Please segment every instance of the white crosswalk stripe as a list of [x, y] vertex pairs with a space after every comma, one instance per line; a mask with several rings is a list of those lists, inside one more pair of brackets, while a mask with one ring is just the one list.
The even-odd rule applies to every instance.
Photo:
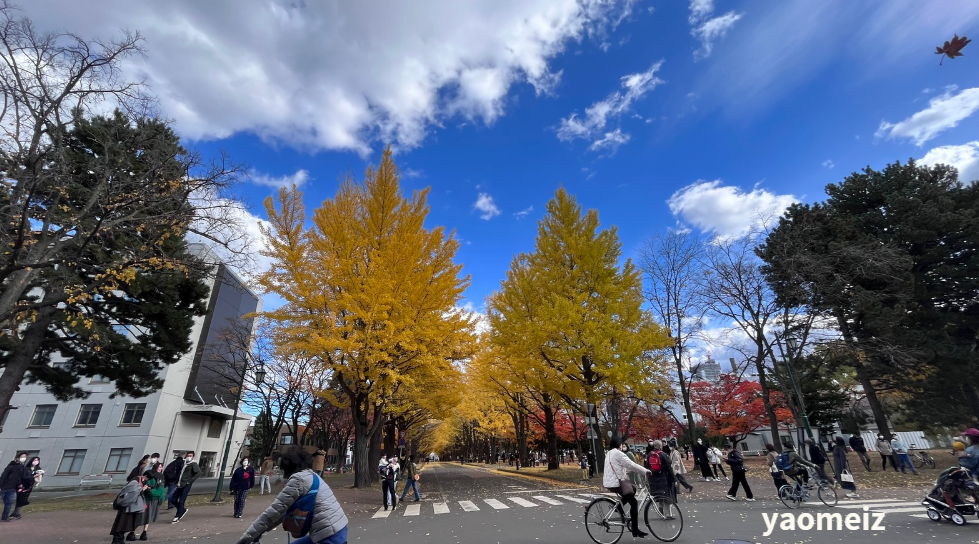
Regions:
[[839, 508], [852, 509], [861, 509], [866, 506], [872, 510], [878, 510], [883, 511], [886, 509], [897, 507], [904, 507], [914, 505], [921, 507], [920, 501], [890, 501], [886, 502], [880, 502], [872, 504], [858, 504], [844, 503], [842, 502], [837, 505]]
[[444, 503], [434, 503], [434, 514], [444, 514], [449, 513], [449, 509], [448, 504], [443, 502]]
[[463, 510], [467, 512], [478, 511], [479, 509], [473, 502], [469, 501], [458, 501]]
[[582, 504], [587, 504], [591, 502], [591, 499], [585, 499], [573, 496], [567, 495], [556, 495], [556, 497], [574, 502]]
[[563, 503], [549, 497], [538, 495], [530, 497], [550, 505], [562, 505]]
[[496, 499], [484, 499], [483, 503], [484, 502], [493, 508], [498, 510], [503, 509], [509, 509], [509, 506]]
[[526, 507], [535, 507], [540, 505], [525, 499], [518, 497], [509, 497], [509, 500], [521, 506]]
[[403, 516], [417, 516], [420, 514], [421, 506], [420, 504], [411, 504], [406, 506]]
[[390, 515], [391, 511], [391, 510], [380, 508], [372, 517], [372, 519], [382, 518], [386, 518]]

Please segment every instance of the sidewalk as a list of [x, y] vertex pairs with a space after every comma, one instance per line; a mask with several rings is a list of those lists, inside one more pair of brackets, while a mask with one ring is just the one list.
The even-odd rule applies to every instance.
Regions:
[[[215, 478], [211, 483], [198, 489], [196, 483], [191, 495], [196, 505], [190, 507], [183, 520], [175, 525], [171, 523], [175, 510], [165, 511], [165, 503], [161, 508], [158, 523], [151, 524], [148, 534], [151, 542], [179, 542], [201, 539], [234, 544], [248, 526], [271, 502], [274, 494], [259, 495], [254, 488], [248, 495], [242, 520], [233, 517], [231, 497], [226, 492], [221, 503], [207, 502], [214, 491]], [[31, 512], [32, 506], [49, 502], [32, 496], [32, 505], [24, 507], [22, 520], [0, 524], [3, 542], [58, 542], [74, 544], [108, 543], [111, 539], [108, 532], [116, 515], [110, 504], [116, 491], [100, 490], [92, 499], [97, 509], [81, 511], [59, 511]], [[332, 475], [324, 480], [330, 486], [347, 515], [351, 519], [369, 517], [377, 508], [380, 501], [380, 488], [353, 489], [353, 473], [341, 475]], [[273, 493], [277, 493], [282, 487], [273, 485]], [[286, 534], [278, 529], [274, 533]]]

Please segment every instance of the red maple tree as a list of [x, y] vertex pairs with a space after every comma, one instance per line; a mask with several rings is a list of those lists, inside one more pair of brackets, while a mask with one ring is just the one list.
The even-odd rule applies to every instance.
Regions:
[[[702, 423], [708, 428], [708, 436], [726, 437], [735, 446], [742, 441], [752, 432], [768, 423], [765, 408], [761, 396], [761, 387], [757, 382], [743, 379], [733, 374], [722, 374], [717, 382], [699, 381], [690, 384], [690, 393], [693, 412], [701, 417]], [[772, 401], [776, 406], [776, 418], [780, 420], [791, 418], [791, 414], [777, 398]]]

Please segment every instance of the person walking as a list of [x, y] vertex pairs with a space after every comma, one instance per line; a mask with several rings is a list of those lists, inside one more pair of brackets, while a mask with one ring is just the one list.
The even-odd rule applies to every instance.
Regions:
[[[587, 455], [588, 466], [589, 468], [589, 479], [594, 477], [596, 473], [596, 460], [594, 452], [589, 451]], [[517, 461], [518, 463], [518, 470], [519, 468], [519, 457]]]
[[142, 494], [148, 488], [143, 484], [141, 475], [133, 479], [129, 479], [113, 503], [117, 513], [110, 530], [112, 538], [112, 544], [124, 544], [124, 535], [129, 534], [128, 540], [135, 540], [134, 532], [142, 520], [146, 505]]
[[686, 477], [687, 470], [678, 449], [677, 450], [674, 446], [669, 453], [671, 461], [671, 467], [673, 470], [674, 476], [679, 484], [687, 489], [688, 493], [693, 491], [693, 487], [687, 482]]
[[174, 495], [179, 478], [182, 471], [184, 461], [182, 456], [177, 455], [174, 460], [169, 463], [163, 471], [164, 482], [166, 489], [165, 499], [168, 501], [167, 511], [175, 507], [175, 502]]
[[683, 447], [685, 459], [688, 460], [690, 459], [690, 448], [688, 444], [684, 444]]
[[582, 480], [585, 481], [589, 479], [588, 466], [588, 462], [584, 456], [579, 456], [579, 464], [582, 471]]
[[853, 479], [853, 474], [848, 461], [846, 446], [842, 437], [836, 437], [835, 442], [836, 446], [833, 450], [834, 467], [837, 475], [837, 480], [841, 488], [847, 491], [846, 497], [852, 499], [856, 499], [860, 497], [857, 492], [857, 488]]
[[190, 451], [185, 454], [184, 463], [174, 493], [176, 510], [176, 514], [171, 523], [178, 523], [186, 514], [188, 510], [185, 505], [187, 497], [188, 497], [193, 484], [200, 476], [202, 472], [195, 460], [195, 452]]
[[40, 466], [40, 458], [36, 456], [29, 460], [26, 466], [26, 470], [30, 475], [30, 480], [25, 479], [25, 484], [22, 489], [17, 491], [15, 507], [10, 517], [13, 519], [21, 519], [21, 511], [22, 507], [29, 505], [29, 497], [34, 488], [39, 485], [44, 473]]
[[804, 441], [808, 448], [810, 460], [816, 467], [817, 476], [823, 481], [827, 482], [835, 486], [835, 481], [825, 472], [825, 465], [828, 460], [822, 449], [818, 444], [807, 438]]
[[260, 468], [260, 495], [264, 494], [264, 490], [267, 488], [270, 495], [272, 491], [270, 481], [274, 468], [274, 463], [271, 456], [266, 456]]
[[[143, 481], [145, 488], [142, 494], [146, 506], [143, 512], [142, 519], [143, 528], [138, 540], [144, 541], [148, 540], [148, 529], [150, 524], [157, 522], [158, 518], [159, 507], [166, 494], [166, 489], [163, 476], [161, 472], [164, 464], [158, 461], [148, 467], [148, 468], [143, 474]], [[127, 537], [127, 540], [136, 540], [135, 535], [132, 531]]]
[[3, 507], [2, 516], [0, 516], [0, 521], [7, 522], [15, 520], [20, 518], [11, 518], [10, 514], [15, 507], [18, 491], [23, 490], [25, 486], [31, 486], [32, 477], [26, 466], [27, 462], [27, 454], [22, 452], [17, 454], [0, 475], [0, 496], [2, 496]]
[[673, 473], [672, 462], [668, 454], [663, 451], [662, 441], [658, 440], [654, 440], [648, 445], [646, 453], [646, 464], [650, 472], [648, 477], [650, 494], [654, 496], [665, 496], [670, 498], [676, 503], [676, 479]]
[[322, 477], [325, 463], [326, 453], [321, 446], [312, 454], [312, 470]]
[[725, 480], [730, 480], [725, 471], [722, 463], [723, 455], [722, 451], [715, 446], [709, 446], [707, 453], [711, 465], [714, 481], [719, 482], [718, 471], [724, 476]]
[[733, 478], [731, 486], [726, 496], [726, 498], [732, 501], [737, 501], [737, 493], [739, 486], [743, 486], [746, 498], [745, 500], [749, 502], [754, 502], [753, 494], [746, 479], [746, 474], [747, 470], [744, 464], [744, 460], [742, 455], [736, 448], [732, 448], [727, 455], [726, 463], [730, 466]]
[[906, 473], [905, 466], [907, 466], [911, 471], [913, 475], [918, 475], [917, 471], [911, 461], [907, 446], [904, 442], [900, 440], [896, 434], [892, 434], [891, 444], [894, 454], [897, 459], [897, 463], [902, 473]]
[[788, 483], [783, 472], [777, 467], [777, 460], [779, 455], [773, 444], [766, 443], [765, 447], [767, 451], [766, 457], [770, 472], [777, 490]]
[[888, 460], [896, 473], [898, 469], [897, 464], [894, 454], [891, 442], [884, 437], [883, 434], [878, 434], [876, 445], [882, 460], [882, 471], [886, 471]]
[[127, 481], [137, 478], [143, 474], [148, 469], [159, 460], [159, 453], [145, 454], [135, 468], [134, 467], [127, 477]]
[[417, 466], [414, 461], [414, 454], [408, 456], [404, 468], [405, 484], [399, 500], [404, 501], [409, 489], [412, 489], [414, 493], [414, 501], [416, 502], [420, 501], [420, 496], [418, 482], [420, 478]]
[[860, 459], [866, 471], [871, 472], [871, 460], [866, 447], [864, 439], [856, 432], [853, 432], [849, 439], [849, 445], [852, 451], [856, 453]]
[[397, 505], [397, 497], [395, 493], [396, 469], [397, 463], [394, 457], [389, 461], [382, 457], [381, 462], [380, 471], [382, 487], [382, 501], [386, 512], [390, 503], [391, 509], [396, 509]]
[[255, 471], [250, 465], [250, 458], [244, 457], [241, 461], [239, 466], [233, 473], [229, 487], [231, 492], [234, 496], [233, 518], [242, 518], [244, 505], [249, 491], [255, 484]]
[[289, 514], [291, 507], [302, 498], [315, 490], [315, 503], [310, 514], [313, 518], [309, 523], [308, 533], [292, 541], [292, 544], [345, 544], [348, 540], [348, 519], [330, 487], [312, 469], [312, 459], [306, 451], [294, 446], [283, 454], [280, 463], [284, 476], [287, 480], [282, 490], [267, 509], [254, 520], [236, 544], [249, 544], [259, 541], [262, 535], [278, 526]]
[[696, 443], [693, 448], [693, 454], [695, 462], [701, 469], [702, 476], [705, 481], [713, 481], [713, 474], [707, 454], [708, 448], [703, 443], [702, 439], [698, 438]]
[[638, 529], [639, 517], [637, 500], [629, 479], [629, 474], [634, 473], [642, 475], [649, 475], [650, 471], [642, 466], [630, 461], [623, 450], [627, 446], [619, 444], [618, 440], [613, 438], [609, 443], [610, 449], [606, 452], [603, 479], [603, 486], [610, 491], [620, 495], [624, 504], [628, 504], [630, 508], [630, 529], [633, 537], [642, 538], [648, 534]]

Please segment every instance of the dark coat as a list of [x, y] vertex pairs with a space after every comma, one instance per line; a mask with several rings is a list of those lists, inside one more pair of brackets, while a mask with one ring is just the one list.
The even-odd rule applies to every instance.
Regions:
[[166, 466], [163, 473], [164, 482], [167, 486], [176, 484], [182, 470], [184, 462], [184, 458], [177, 458]]
[[18, 461], [14, 460], [9, 463], [0, 476], [0, 490], [15, 490], [19, 487], [31, 487], [33, 483], [33, 476], [29, 469]]
[[740, 452], [733, 448], [729, 453], [725, 462], [727, 464], [731, 467], [732, 472], [746, 472], [746, 469], [744, 465], [744, 460]]
[[816, 444], [809, 444], [809, 450], [810, 460], [815, 464], [820, 465], [826, 463], [827, 459], [821, 448]]
[[[672, 463], [668, 456], [663, 451], [654, 451], [649, 455], [659, 455], [662, 470], [655, 472], [651, 472], [649, 476], [649, 482], [650, 494], [658, 496], [671, 496], [670, 487], [675, 477], [673, 474]], [[648, 461], [645, 465], [649, 466]]]
[[255, 482], [255, 470], [250, 466], [246, 467], [240, 467], [235, 470], [231, 479], [230, 486], [230, 490], [233, 492], [246, 491], [252, 488]]

